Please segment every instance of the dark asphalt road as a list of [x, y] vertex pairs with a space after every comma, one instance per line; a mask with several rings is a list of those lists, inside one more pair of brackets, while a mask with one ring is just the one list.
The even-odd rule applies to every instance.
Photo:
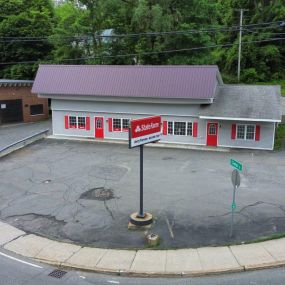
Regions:
[[[0, 253], [0, 285], [54, 285], [58, 284], [79, 285], [109, 285], [113, 284], [130, 285], [194, 285], [284, 285], [285, 281], [285, 269], [281, 268], [258, 271], [246, 272], [234, 274], [216, 275], [203, 277], [187, 278], [145, 278], [123, 277], [111, 275], [106, 275], [83, 272], [66, 270], [67, 272], [61, 279], [57, 279], [48, 275], [55, 269], [54, 267], [38, 263], [15, 255], [11, 255], [9, 252], [1, 250]], [[34, 267], [33, 265], [40, 266], [41, 268]], [[27, 264], [22, 263], [21, 261], [28, 262]], [[17, 258], [12, 260], [8, 257]], [[9, 256], [2, 256], [3, 253]]]

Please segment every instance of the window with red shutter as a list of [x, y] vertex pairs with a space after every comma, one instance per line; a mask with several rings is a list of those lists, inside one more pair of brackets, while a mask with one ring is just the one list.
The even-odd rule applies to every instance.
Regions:
[[112, 118], [108, 118], [109, 132], [112, 132], [113, 130], [113, 119]]
[[168, 125], [167, 121], [163, 121], [163, 135], [167, 135], [167, 123]]
[[260, 125], [256, 125], [256, 131], [255, 136], [255, 140], [258, 141], [260, 140], [260, 129], [261, 129]]
[[236, 124], [232, 124], [231, 139], [235, 140], [236, 138]]
[[90, 117], [86, 117], [86, 130], [90, 130]]
[[197, 137], [198, 133], [198, 124], [199, 123], [195, 122], [193, 124], [193, 137]]
[[64, 117], [65, 125], [65, 129], [68, 129], [69, 127], [69, 118], [66, 114]]

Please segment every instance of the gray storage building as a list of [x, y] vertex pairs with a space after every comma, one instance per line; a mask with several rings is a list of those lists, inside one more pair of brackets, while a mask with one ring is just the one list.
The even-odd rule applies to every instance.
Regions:
[[262, 149], [273, 150], [275, 128], [277, 123], [281, 122], [280, 86], [274, 86], [230, 85], [224, 84], [217, 66], [138, 66], [66, 65], [40, 65], [35, 80], [32, 91], [41, 97], [52, 98], [53, 134], [59, 136], [69, 136], [105, 139], [128, 140], [128, 124], [130, 119], [156, 115], [162, 115], [162, 142], [223, 147]]

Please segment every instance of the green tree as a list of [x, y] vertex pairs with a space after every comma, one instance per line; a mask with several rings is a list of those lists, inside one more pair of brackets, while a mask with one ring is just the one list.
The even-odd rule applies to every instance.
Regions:
[[[46, 39], [51, 34], [52, 30], [54, 13], [52, 3], [48, 0], [12, 0], [10, 1], [0, 0], [0, 49], [1, 63], [15, 62], [15, 64], [1, 65], [0, 68], [0, 77], [4, 78], [25, 79], [33, 79], [38, 64], [17, 64], [17, 62], [37, 61], [49, 59], [52, 46]], [[38, 41], [33, 41], [33, 37], [42, 38]]]
[[[274, 38], [284, 38], [284, 29], [276, 24], [270, 24], [263, 28], [245, 27], [243, 30], [243, 39], [241, 69], [241, 80], [245, 82], [268, 81], [274, 79], [284, 78], [285, 65], [284, 67], [285, 49], [284, 40], [267, 42], [267, 39]], [[219, 0], [220, 14], [220, 21], [222, 25], [229, 26], [239, 26], [239, 13], [235, 9], [243, 8], [248, 10], [245, 15], [244, 25], [256, 24], [260, 23], [281, 21], [285, 19], [285, 8], [283, 0], [270, 1], [258, 0], [245, 1], [229, 0], [223, 1]], [[220, 43], [234, 43], [235, 45], [227, 49], [223, 49], [220, 53], [219, 65], [221, 66], [223, 72], [230, 75], [235, 81], [237, 68], [238, 54], [238, 30], [237, 32], [225, 34], [220, 37]], [[246, 44], [255, 41], [262, 41], [259, 43]]]

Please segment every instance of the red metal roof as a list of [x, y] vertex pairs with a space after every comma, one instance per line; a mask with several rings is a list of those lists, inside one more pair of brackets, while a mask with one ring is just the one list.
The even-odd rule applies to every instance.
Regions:
[[129, 65], [122, 66], [102, 65], [40, 65], [33, 85], [32, 92], [34, 93], [56, 95], [77, 95], [129, 97], [141, 97], [174, 98], [209, 99], [214, 97], [216, 83], [219, 71], [217, 66], [151, 66]]

